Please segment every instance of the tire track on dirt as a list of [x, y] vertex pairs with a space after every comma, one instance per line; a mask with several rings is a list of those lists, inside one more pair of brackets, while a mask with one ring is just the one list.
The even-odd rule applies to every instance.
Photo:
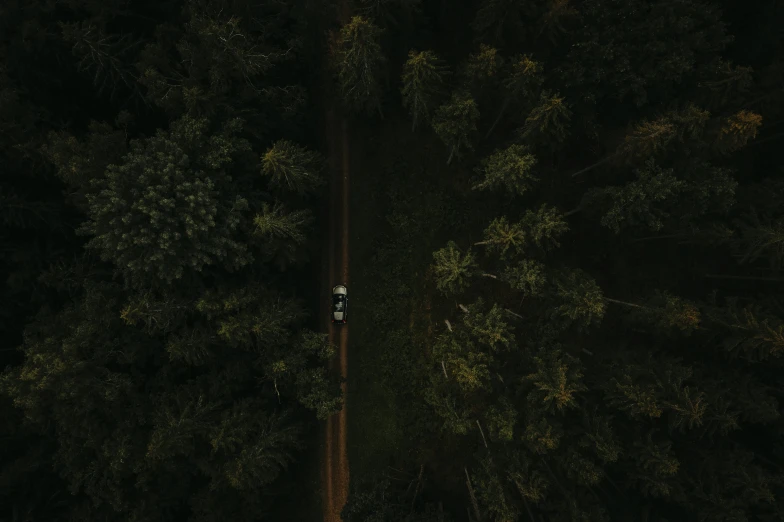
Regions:
[[[329, 236], [329, 288], [337, 284], [349, 285], [349, 192], [350, 152], [348, 124], [344, 117], [339, 117], [333, 109], [327, 113], [327, 127], [331, 174], [330, 180], [331, 194], [329, 209], [330, 231]], [[340, 513], [348, 497], [349, 485], [349, 469], [347, 453], [347, 392], [348, 360], [348, 325], [335, 326], [327, 317], [328, 339], [337, 345], [339, 350], [338, 356], [330, 365], [332, 369], [340, 373], [342, 378], [341, 389], [344, 402], [341, 410], [327, 419], [325, 430], [325, 447], [323, 479], [324, 483], [324, 522], [341, 522]], [[340, 236], [341, 248], [338, 254], [337, 247], [338, 235]]]
[[[329, 207], [330, 220], [329, 247], [329, 288], [339, 283], [349, 288], [349, 199], [350, 144], [347, 119], [342, 114], [338, 115], [332, 107], [327, 114], [327, 134], [331, 172], [331, 195]], [[334, 370], [339, 371], [342, 378], [341, 389], [343, 400], [343, 407], [338, 413], [328, 417], [325, 430], [326, 438], [323, 476], [325, 480], [324, 522], [341, 522], [340, 514], [347, 500], [349, 488], [349, 469], [347, 453], [347, 387], [348, 365], [348, 323], [336, 328], [328, 318], [329, 341], [334, 343], [335, 337], [339, 337], [339, 357], [330, 365]], [[350, 8], [348, 0], [340, 0], [340, 9], [339, 16], [342, 26], [349, 22]], [[335, 271], [337, 234], [340, 234], [341, 245], [340, 274]], [[342, 211], [338, 219], [338, 204]]]
[[[337, 216], [335, 209], [335, 203], [339, 195], [338, 188], [335, 178], [335, 173], [340, 171], [336, 155], [332, 152], [335, 150], [335, 117], [334, 110], [328, 109], [326, 117], [326, 133], [329, 156], [329, 163], [331, 175], [330, 180], [330, 199], [328, 207], [328, 232], [327, 236], [328, 246], [326, 250], [328, 259], [324, 264], [327, 270], [324, 280], [327, 287], [326, 293], [331, 300], [331, 290], [335, 283], [334, 279], [336, 250]], [[323, 502], [325, 517], [325, 521], [329, 521], [326, 514], [334, 512], [333, 503], [333, 456], [335, 452], [334, 447], [334, 416], [329, 416], [326, 422], [322, 477], [322, 481], [324, 488], [324, 495]], [[330, 344], [335, 344], [335, 333], [330, 318], [325, 314], [325, 326]], [[330, 367], [334, 366], [331, 362]]]

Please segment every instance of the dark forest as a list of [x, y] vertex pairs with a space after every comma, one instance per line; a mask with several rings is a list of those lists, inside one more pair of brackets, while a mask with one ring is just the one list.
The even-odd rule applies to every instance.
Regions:
[[[784, 2], [764, 0], [1, 0], [0, 22], [0, 521], [338, 522], [324, 507], [325, 423], [344, 411], [350, 483], [338, 509], [344, 522], [778, 522], [784, 520], [784, 179]], [[341, 325], [350, 373], [341, 378], [326, 299], [334, 283], [323, 276], [338, 241], [329, 224], [339, 178], [334, 118], [347, 122], [341, 162], [351, 173], [342, 244], [351, 246], [350, 325]]]

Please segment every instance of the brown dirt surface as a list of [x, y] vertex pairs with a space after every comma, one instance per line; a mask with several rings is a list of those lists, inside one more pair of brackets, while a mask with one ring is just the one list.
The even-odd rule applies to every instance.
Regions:
[[[339, 284], [349, 285], [349, 143], [348, 126], [345, 118], [338, 116], [335, 110], [330, 110], [327, 115], [327, 133], [331, 174], [330, 178], [331, 194], [329, 209], [329, 287]], [[348, 325], [334, 325], [327, 319], [327, 329], [330, 342], [340, 347], [338, 357], [332, 361], [331, 367], [339, 372], [344, 381], [341, 386], [344, 403], [341, 411], [327, 419], [325, 430], [325, 439], [322, 477], [324, 486], [323, 512], [325, 522], [341, 522], [340, 513], [348, 497], [349, 483], [349, 469], [347, 451], [347, 403], [346, 399], [348, 367]], [[339, 261], [336, 245], [339, 240], [341, 244]]]

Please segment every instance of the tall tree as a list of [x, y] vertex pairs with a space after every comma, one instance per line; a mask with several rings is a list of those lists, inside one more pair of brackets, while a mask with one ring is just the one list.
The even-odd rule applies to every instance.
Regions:
[[236, 136], [242, 122], [229, 121], [220, 132], [209, 137], [206, 121], [186, 117], [173, 123], [169, 131], [159, 131], [154, 138], [131, 142], [131, 151], [125, 156], [122, 164], [108, 166], [105, 175], [92, 181], [88, 195], [90, 220], [83, 225], [81, 232], [91, 237], [87, 247], [99, 252], [103, 260], [113, 261], [117, 267], [130, 281], [144, 285], [150, 278], [169, 283], [182, 277], [186, 269], [200, 271], [205, 265], [219, 262], [234, 270], [252, 261], [252, 256], [236, 233], [248, 204], [233, 188], [226, 170], [237, 155], [249, 150], [249, 142]]
[[433, 253], [433, 269], [435, 274], [437, 287], [445, 294], [451, 294], [458, 293], [468, 287], [470, 276], [472, 276], [476, 266], [474, 255], [469, 251], [463, 254], [455, 242], [451, 241], [445, 247]]
[[320, 174], [323, 167], [323, 158], [318, 153], [286, 140], [279, 140], [270, 147], [262, 158], [262, 174], [270, 178], [270, 184], [275, 187], [301, 194], [312, 192], [325, 183]]
[[359, 112], [370, 112], [380, 110], [382, 90], [380, 77], [385, 59], [381, 51], [380, 39], [382, 30], [375, 25], [369, 20], [360, 16], [354, 16], [340, 31], [334, 52], [334, 65], [342, 98], [348, 107]]
[[429, 121], [437, 105], [439, 99], [444, 92], [445, 82], [448, 72], [446, 67], [433, 51], [428, 50], [419, 52], [411, 50], [403, 69], [401, 93], [403, 97], [403, 106], [407, 108], [412, 119], [412, 132], [416, 129], [417, 124], [420, 120]]
[[455, 156], [460, 157], [461, 149], [473, 150], [472, 138], [477, 129], [476, 125], [479, 118], [479, 111], [475, 101], [468, 94], [455, 92], [452, 96], [450, 101], [440, 106], [437, 110], [432, 121], [432, 126], [435, 132], [450, 151], [447, 161], [448, 165]]
[[510, 195], [524, 195], [538, 179], [531, 171], [536, 165], [536, 157], [530, 153], [527, 147], [515, 143], [506, 148], [497, 150], [487, 158], [484, 159], [476, 171], [481, 178], [479, 182], [474, 185], [471, 189], [480, 190], [505, 189]]

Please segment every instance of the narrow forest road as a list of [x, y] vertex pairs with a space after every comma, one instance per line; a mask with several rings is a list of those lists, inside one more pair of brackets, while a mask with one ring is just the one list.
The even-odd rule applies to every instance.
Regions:
[[[349, 281], [349, 141], [347, 121], [337, 108], [328, 108], [326, 119], [326, 127], [330, 173], [329, 232], [327, 254], [330, 260], [325, 264], [330, 291], [335, 284], [343, 284], [347, 287], [350, 301], [351, 289]], [[326, 422], [322, 477], [324, 497], [322, 502], [325, 522], [341, 522], [340, 513], [347, 499], [349, 484], [349, 470], [347, 452], [347, 386], [346, 382], [348, 371], [348, 325], [333, 325], [327, 316], [327, 329], [329, 341], [339, 346], [339, 356], [332, 361], [332, 369], [339, 370], [344, 381], [341, 386], [344, 402], [342, 410], [328, 418]], [[340, 241], [340, 251], [336, 248]]]
[[[349, 142], [348, 123], [338, 105], [338, 100], [333, 100], [327, 105], [326, 132], [330, 173], [329, 229], [328, 238], [329, 243], [326, 253], [328, 260], [324, 265], [331, 301], [331, 288], [337, 284], [344, 284], [348, 290], [349, 302], [347, 313], [351, 308], [351, 290], [349, 276]], [[347, 451], [347, 405], [348, 347], [348, 324], [334, 326], [328, 316], [326, 324], [329, 341], [339, 347], [339, 356], [331, 361], [331, 369], [339, 371], [342, 378], [341, 391], [344, 402], [341, 411], [328, 418], [325, 427], [322, 464], [323, 517], [325, 522], [341, 522], [341, 512], [347, 500], [349, 488], [349, 469]], [[349, 1], [338, 0], [340, 25], [348, 23], [350, 15]], [[339, 240], [341, 248], [338, 254], [337, 247]]]
[[[327, 138], [329, 149], [330, 168], [329, 241], [328, 254], [329, 262], [324, 264], [328, 269], [329, 290], [336, 284], [343, 284], [348, 287], [350, 297], [348, 244], [349, 218], [349, 145], [347, 123], [345, 118], [338, 116], [335, 110], [330, 109], [327, 114]], [[348, 497], [349, 472], [346, 443], [347, 410], [346, 395], [346, 381], [341, 386], [344, 403], [341, 411], [326, 420], [322, 477], [324, 497], [322, 502], [325, 522], [341, 522], [340, 513]], [[348, 369], [348, 325], [333, 325], [329, 317], [325, 313], [329, 341], [339, 346], [339, 356], [332, 361], [331, 367], [346, 380]], [[339, 252], [337, 246], [339, 241], [341, 246]]]

